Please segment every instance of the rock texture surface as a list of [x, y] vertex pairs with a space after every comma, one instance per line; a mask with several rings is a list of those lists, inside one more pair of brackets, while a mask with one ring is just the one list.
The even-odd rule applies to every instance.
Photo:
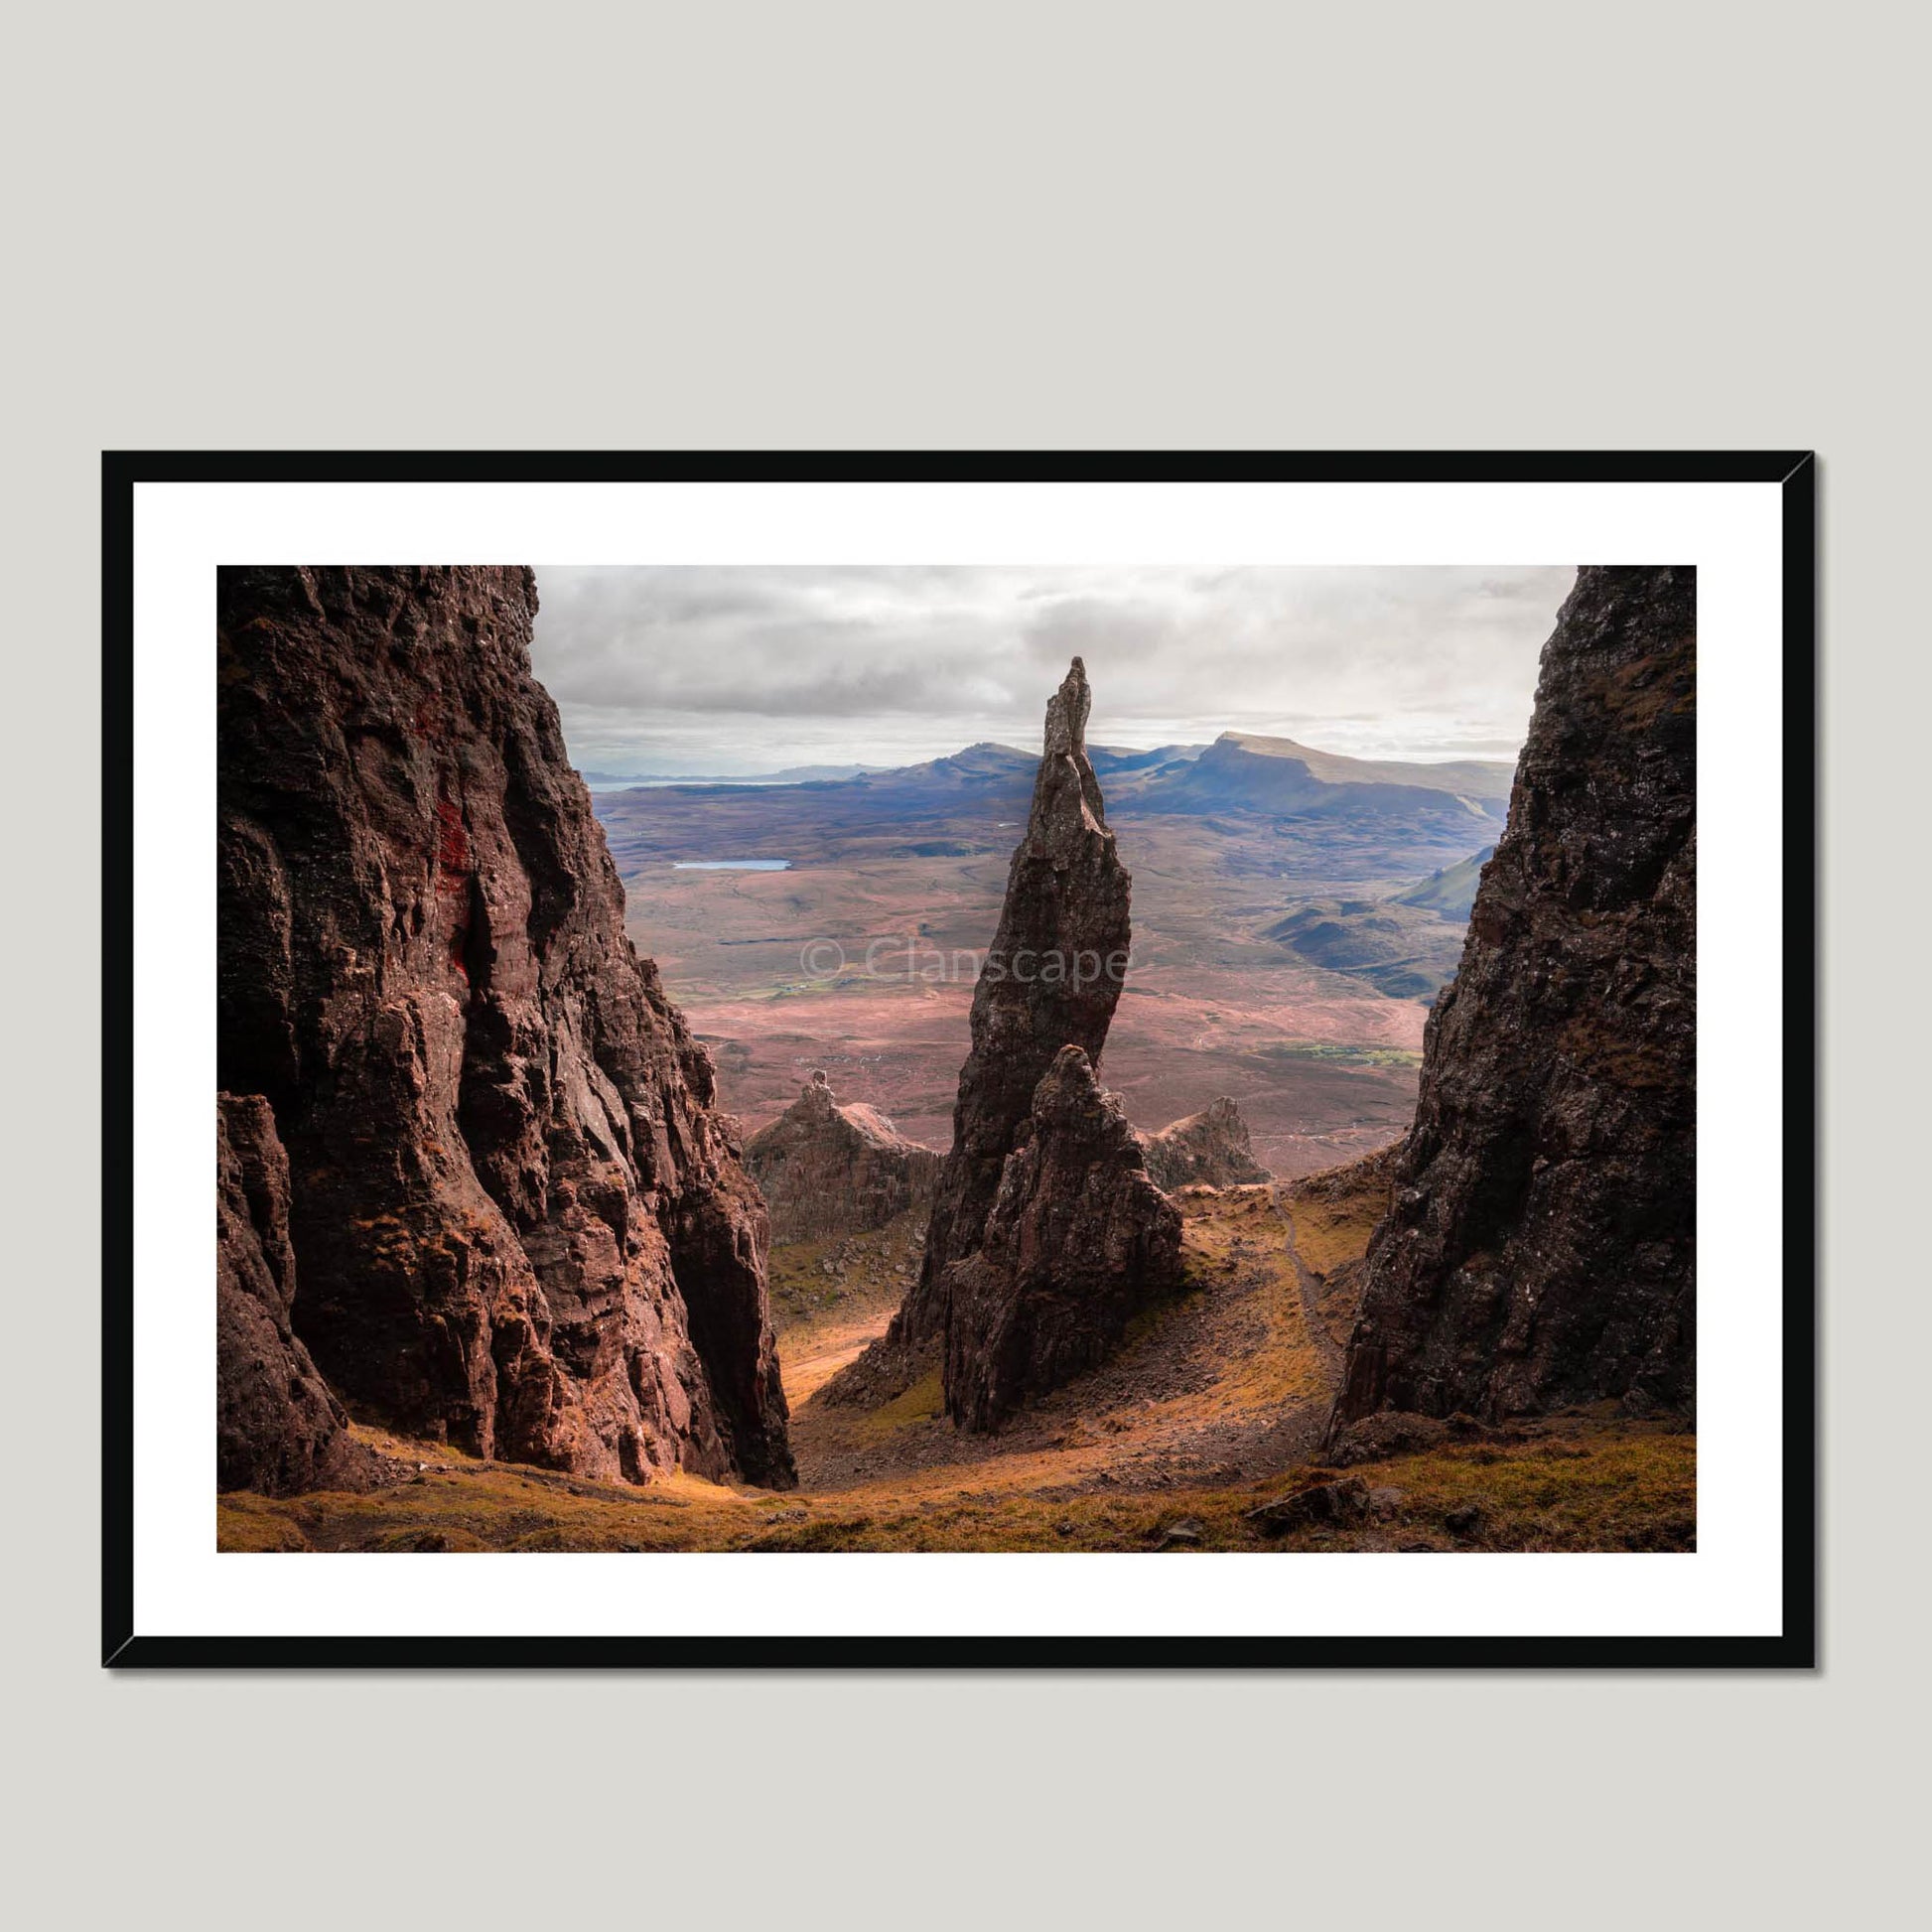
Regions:
[[621, 890], [549, 701], [528, 668], [535, 582], [526, 569], [247, 569], [222, 571], [219, 583], [219, 1076], [224, 1089], [265, 1099], [292, 1167], [289, 1233], [303, 1283], [294, 1327], [335, 1389], [393, 1426], [487, 1454], [637, 1481], [670, 1466], [784, 1485], [792, 1472], [764, 1283], [765, 1214], [715, 1103], [711, 1063], [623, 934]]
[[1084, 741], [1091, 696], [1082, 661], [1076, 657], [1046, 710], [1043, 748], [1025, 833], [1013, 856], [1000, 925], [975, 989], [971, 1012], [971, 1049], [961, 1072], [954, 1112], [954, 1141], [938, 1178], [919, 1282], [892, 1325], [889, 1343], [920, 1349], [942, 1342], [946, 1327], [947, 1269], [978, 1252], [1017, 1128], [1030, 1114], [1035, 1089], [1064, 1045], [1076, 1045], [1097, 1061], [1122, 987], [1130, 936], [1131, 876], [1120, 861]]
[[875, 1402], [905, 1388], [937, 1359], [949, 1416], [968, 1429], [991, 1429], [1016, 1406], [1103, 1359], [1136, 1310], [1178, 1285], [1178, 1215], [1148, 1176], [1138, 1138], [1093, 1073], [1124, 981], [1130, 937], [1130, 876], [1120, 862], [1084, 740], [1091, 695], [1078, 657], [1047, 707], [1043, 747], [1026, 831], [1013, 857], [999, 930], [974, 990], [970, 1053], [962, 1069], [954, 1114], [954, 1143], [938, 1176], [919, 1277], [884, 1338], [826, 1387], [827, 1401]]
[[899, 1136], [890, 1119], [862, 1103], [839, 1104], [824, 1072], [818, 1071], [785, 1114], [746, 1143], [746, 1166], [769, 1206], [772, 1240], [790, 1243], [875, 1230], [909, 1209], [930, 1203], [941, 1161], [939, 1153]]
[[1695, 1375], [1695, 576], [1689, 569], [1585, 569], [1544, 651], [1536, 706], [1504, 834], [1481, 879], [1460, 971], [1430, 1019], [1415, 1127], [1399, 1160], [1394, 1205], [1370, 1245], [1364, 1299], [1330, 1432], [1383, 1410], [1496, 1419], [1615, 1397], [1638, 1409], [1691, 1410]]
[[1181, 1215], [1149, 1177], [1138, 1139], [1113, 1095], [1101, 1088], [1084, 1049], [1066, 1044], [1039, 1083], [1002, 1174], [978, 1251], [950, 1269], [943, 1382], [949, 1414], [966, 1429], [988, 1430], [1031, 1397], [1051, 1390], [1109, 1356], [1135, 1312], [1180, 1288]]
[[1234, 1101], [1224, 1095], [1212, 1101], [1206, 1109], [1140, 1137], [1148, 1171], [1157, 1185], [1170, 1192], [1191, 1183], [1221, 1186], [1261, 1183], [1273, 1177], [1254, 1160], [1249, 1130]]
[[216, 1110], [217, 1486], [224, 1490], [246, 1488], [280, 1496], [317, 1488], [363, 1488], [373, 1476], [373, 1460], [349, 1436], [345, 1412], [291, 1326], [297, 1280], [289, 1227], [289, 1169], [268, 1105], [259, 1098], [220, 1094]]

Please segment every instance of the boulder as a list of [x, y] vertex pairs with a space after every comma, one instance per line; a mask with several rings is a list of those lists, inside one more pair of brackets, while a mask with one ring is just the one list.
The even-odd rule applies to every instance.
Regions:
[[1349, 1527], [1368, 1521], [1375, 1512], [1372, 1487], [1360, 1476], [1346, 1475], [1314, 1483], [1264, 1503], [1246, 1512], [1246, 1519], [1262, 1534], [1278, 1535], [1312, 1527]]

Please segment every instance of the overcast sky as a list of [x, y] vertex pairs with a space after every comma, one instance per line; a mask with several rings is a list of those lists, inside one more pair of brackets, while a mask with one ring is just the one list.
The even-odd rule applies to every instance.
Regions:
[[1094, 743], [1140, 747], [1208, 740], [1228, 729], [1294, 737], [1318, 748], [1367, 757], [1513, 759], [1528, 725], [1539, 653], [1575, 572], [1566, 568], [539, 568], [534, 668], [560, 706], [572, 759], [584, 770], [749, 774], [796, 763], [904, 763], [991, 739], [1035, 750], [1046, 700], [1074, 653], [1084, 657], [1095, 697], [1088, 735]]

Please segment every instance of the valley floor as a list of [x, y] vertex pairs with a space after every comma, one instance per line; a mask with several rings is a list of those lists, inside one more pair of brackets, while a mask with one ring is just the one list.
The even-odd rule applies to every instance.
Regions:
[[[826, 793], [606, 794], [598, 804], [624, 880], [630, 932], [715, 1057], [721, 1100], [752, 1134], [789, 1107], [815, 1068], [827, 1070], [840, 1097], [879, 1107], [904, 1135], [941, 1151], [949, 1144], [975, 975], [999, 923], [1016, 827], [1025, 816], [1031, 771], [1014, 797], [952, 801], [940, 816], [897, 822], [865, 836], [830, 835], [812, 814], [830, 804]], [[1283, 1177], [1323, 1170], [1401, 1137], [1413, 1119], [1427, 1008], [1421, 998], [1391, 997], [1360, 976], [1319, 965], [1269, 932], [1290, 912], [1336, 894], [1383, 897], [1470, 850], [1453, 833], [1419, 842], [1393, 828], [1364, 841], [1330, 824], [1297, 829], [1270, 819], [1126, 815], [1116, 821], [1121, 857], [1133, 874], [1133, 961], [1105, 1046], [1103, 1076], [1137, 1126], [1155, 1131], [1226, 1094], [1243, 1110], [1260, 1164]], [[676, 868], [693, 851], [786, 853], [794, 868], [783, 872], [697, 872]], [[1429, 973], [1432, 989], [1455, 964], [1463, 922], [1397, 907], [1402, 918], [1440, 928]]]
[[1588, 1413], [1438, 1440], [1338, 1475], [1313, 1463], [1353, 1311], [1362, 1250], [1386, 1200], [1386, 1177], [1374, 1163], [1307, 1182], [1182, 1193], [1188, 1294], [1141, 1320], [1116, 1358], [985, 1438], [960, 1435], [943, 1416], [936, 1372], [881, 1408], [830, 1407], [818, 1395], [825, 1382], [884, 1328], [917, 1265], [918, 1226], [910, 1215], [876, 1234], [776, 1250], [770, 1278], [801, 1485], [782, 1495], [675, 1476], [643, 1489], [468, 1457], [363, 1429], [397, 1480], [365, 1495], [220, 1496], [218, 1546], [233, 1551], [683, 1550], [1685, 1550], [1695, 1545], [1695, 1438], [1677, 1427]]

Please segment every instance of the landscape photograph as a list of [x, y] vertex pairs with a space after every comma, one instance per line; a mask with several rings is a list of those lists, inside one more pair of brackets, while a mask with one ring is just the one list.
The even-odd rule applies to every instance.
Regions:
[[1696, 573], [1689, 566], [248, 566], [221, 569], [217, 589], [216, 1542], [230, 1553], [1679, 1553], [1696, 1550]]

